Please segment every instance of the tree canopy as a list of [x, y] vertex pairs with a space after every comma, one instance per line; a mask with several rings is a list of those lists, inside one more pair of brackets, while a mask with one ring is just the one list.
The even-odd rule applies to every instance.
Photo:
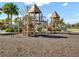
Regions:
[[14, 15], [18, 15], [20, 13], [18, 12], [19, 8], [17, 7], [18, 6], [12, 3], [7, 3], [3, 5], [2, 8], [3, 13], [7, 14], [9, 19], [10, 17], [12, 19], [13, 14]]

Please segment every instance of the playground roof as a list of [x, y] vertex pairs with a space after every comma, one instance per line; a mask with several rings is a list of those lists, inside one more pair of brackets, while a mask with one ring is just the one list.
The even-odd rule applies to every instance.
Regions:
[[37, 5], [35, 4], [33, 4], [33, 5], [29, 11], [27, 12], [32, 13], [41, 13], [41, 12]]
[[60, 18], [60, 17], [56, 11], [52, 14], [51, 18]]

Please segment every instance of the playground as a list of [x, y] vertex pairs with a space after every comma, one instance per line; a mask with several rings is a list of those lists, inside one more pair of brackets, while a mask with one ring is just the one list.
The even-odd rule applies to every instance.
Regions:
[[[18, 56], [26, 57], [30, 57], [28, 56], [33, 57], [31, 56], [36, 57], [51, 57], [55, 56], [60, 57], [60, 56], [75, 57], [79, 56], [79, 45], [78, 47], [79, 43], [79, 23], [75, 24], [69, 24], [65, 23], [64, 19], [63, 19], [59, 13], [60, 12], [55, 11], [51, 13], [50, 19], [47, 19], [47, 16], [44, 16], [44, 15], [40, 8], [35, 4], [34, 4], [29, 8], [24, 9], [25, 11], [26, 12], [21, 12], [22, 10], [21, 11], [19, 10], [18, 9], [13, 3], [6, 3], [1, 9], [0, 7], [0, 11], [4, 12], [8, 17], [5, 19], [0, 20], [0, 56], [3, 57], [3, 56], [6, 57], [6, 56], [9, 57], [20, 57]], [[19, 12], [22, 17], [18, 17], [18, 16], [14, 19], [11, 17], [14, 15], [18, 15]], [[26, 13], [25, 14], [25, 15], [22, 14]], [[50, 20], [50, 22], [47, 21]], [[14, 8], [14, 12], [13, 10]]]

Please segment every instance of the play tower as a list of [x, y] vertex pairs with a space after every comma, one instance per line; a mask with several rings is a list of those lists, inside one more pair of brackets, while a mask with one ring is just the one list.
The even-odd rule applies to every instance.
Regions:
[[32, 4], [34, 5], [29, 9], [27, 17], [26, 15], [25, 17], [24, 20], [25, 18], [24, 23], [23, 32], [25, 33], [26, 32], [28, 36], [34, 35], [37, 30], [38, 26], [39, 26], [40, 28], [41, 24], [45, 24], [46, 22], [47, 21], [42, 21], [42, 15], [40, 10], [36, 4]]
[[59, 29], [59, 27], [60, 17], [56, 11], [54, 11], [54, 12], [51, 16], [51, 27], [54, 32], [58, 31]]

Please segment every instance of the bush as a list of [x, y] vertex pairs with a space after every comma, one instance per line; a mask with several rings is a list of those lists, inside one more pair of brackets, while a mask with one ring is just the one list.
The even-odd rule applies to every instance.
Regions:
[[1, 30], [4, 30], [9, 27], [7, 26], [3, 26], [2, 25]]
[[14, 32], [14, 29], [12, 28], [6, 28], [5, 31], [8, 32]]

